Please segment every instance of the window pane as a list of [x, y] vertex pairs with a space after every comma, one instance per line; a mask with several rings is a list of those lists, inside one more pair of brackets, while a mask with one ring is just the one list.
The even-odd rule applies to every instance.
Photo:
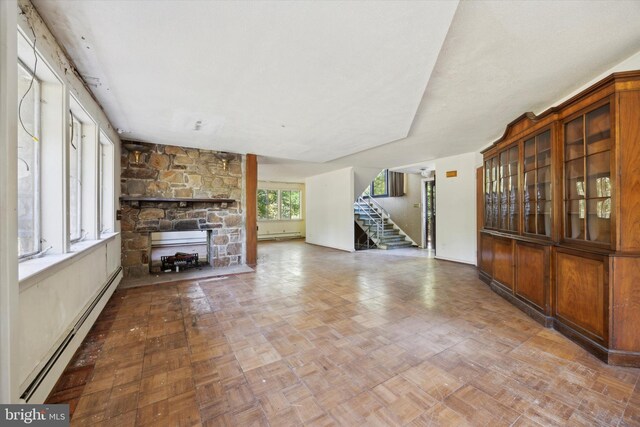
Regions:
[[267, 193], [268, 204], [267, 213], [267, 219], [278, 219], [278, 190], [268, 190]]
[[585, 200], [572, 200], [565, 202], [567, 203], [566, 210], [567, 214], [565, 236], [573, 239], [584, 239], [584, 221], [586, 208], [585, 204]]
[[579, 157], [584, 156], [583, 133], [583, 117], [580, 117], [570, 122], [565, 125], [565, 160], [568, 161]]
[[38, 252], [40, 248], [38, 231], [39, 223], [37, 194], [38, 190], [38, 177], [39, 173], [38, 156], [39, 145], [29, 133], [37, 137], [37, 128], [36, 117], [39, 85], [36, 79], [27, 94], [32, 79], [32, 75], [18, 66], [18, 104], [24, 95], [19, 113], [17, 162], [18, 184], [18, 202], [17, 206], [18, 224], [18, 253], [20, 257]]
[[282, 192], [281, 190], [281, 219], [290, 219], [291, 217], [291, 200], [290, 196], [292, 192], [283, 190]]
[[587, 154], [590, 154], [610, 149], [610, 120], [609, 105], [607, 104], [591, 112], [586, 115], [587, 150]]
[[301, 219], [301, 192], [299, 191], [291, 191], [291, 219]]
[[267, 211], [268, 207], [268, 203], [267, 192], [266, 190], [258, 190], [257, 195], [258, 215], [258, 219], [267, 219], [268, 217]]
[[387, 193], [387, 170], [383, 170], [376, 176], [373, 182], [373, 196], [386, 195]]
[[538, 168], [546, 166], [551, 164], [551, 136], [550, 131], [546, 131], [536, 137], [537, 143], [537, 149], [538, 153], [537, 160], [537, 166]]
[[80, 209], [81, 203], [80, 189], [81, 181], [81, 152], [82, 130], [82, 123], [72, 116], [72, 128], [70, 146], [69, 182], [70, 200], [70, 240], [77, 240], [82, 237]]
[[584, 163], [582, 158], [580, 158], [566, 163], [565, 168], [567, 180], [566, 185], [566, 199], [577, 199], [585, 197], [584, 178]]

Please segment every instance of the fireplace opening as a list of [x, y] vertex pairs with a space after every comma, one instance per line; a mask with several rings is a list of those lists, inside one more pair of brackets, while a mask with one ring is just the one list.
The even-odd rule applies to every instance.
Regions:
[[151, 254], [149, 267], [151, 273], [184, 271], [193, 268], [198, 268], [210, 265], [209, 260], [209, 232], [205, 230], [189, 231], [151, 232]]

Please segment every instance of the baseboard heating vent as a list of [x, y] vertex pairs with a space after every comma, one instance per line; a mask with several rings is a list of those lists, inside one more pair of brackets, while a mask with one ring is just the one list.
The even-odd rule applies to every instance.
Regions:
[[122, 270], [120, 266], [112, 275], [100, 291], [68, 333], [51, 357], [29, 385], [20, 397], [23, 400], [28, 403], [30, 399], [43, 381], [57, 362], [95, 307], [116, 279]]

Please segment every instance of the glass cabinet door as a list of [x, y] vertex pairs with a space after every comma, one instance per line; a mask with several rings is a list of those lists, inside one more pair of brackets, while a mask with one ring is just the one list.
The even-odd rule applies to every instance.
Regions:
[[565, 238], [583, 240], [609, 244], [611, 236], [611, 176], [610, 157], [611, 143], [610, 104], [606, 104], [564, 124], [565, 152], [564, 174], [565, 178]]
[[519, 152], [519, 147], [516, 145], [508, 150], [509, 154], [509, 169], [508, 206], [509, 204], [508, 210], [509, 220], [507, 229], [510, 231], [519, 231], [519, 211], [518, 188], [518, 174]]
[[493, 228], [492, 215], [492, 206], [491, 191], [492, 187], [491, 172], [491, 160], [486, 160], [484, 167], [484, 217], [485, 215], [484, 222], [485, 228]]
[[499, 196], [499, 191], [498, 187], [499, 181], [499, 168], [498, 157], [494, 157], [485, 161], [484, 170], [485, 181], [484, 184], [485, 210], [485, 228], [498, 228]]
[[498, 193], [493, 201], [495, 213], [497, 214], [497, 218], [495, 218], [494, 227], [507, 231], [519, 231], [519, 212], [518, 179], [519, 149], [518, 144], [501, 152], [497, 157], [493, 158], [494, 166], [498, 171], [497, 181]]
[[491, 172], [492, 179], [491, 184], [491, 190], [492, 212], [492, 223], [494, 228], [498, 228], [498, 213], [499, 209], [498, 200], [499, 195], [498, 188], [498, 166], [499, 164], [497, 156], [492, 159]]
[[551, 176], [551, 133], [549, 129], [524, 141], [524, 150], [523, 201], [524, 229], [525, 233], [547, 236], [551, 236], [551, 213], [552, 199]]

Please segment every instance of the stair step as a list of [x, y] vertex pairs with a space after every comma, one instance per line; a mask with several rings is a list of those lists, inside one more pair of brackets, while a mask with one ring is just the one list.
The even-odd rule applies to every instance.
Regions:
[[381, 249], [389, 250], [402, 248], [411, 247], [413, 243], [406, 241], [402, 241], [400, 242], [381, 243], [377, 246]]
[[401, 235], [396, 235], [394, 236], [382, 236], [380, 240], [384, 242], [390, 242], [401, 241], [405, 241], [405, 236]]
[[[369, 219], [365, 219], [359, 218], [359, 219], [363, 224], [368, 225], [375, 225], [379, 223], [377, 222]], [[385, 221], [383, 224], [383, 225], [385, 229], [389, 229], [393, 228], [393, 224], [391, 224]]]

